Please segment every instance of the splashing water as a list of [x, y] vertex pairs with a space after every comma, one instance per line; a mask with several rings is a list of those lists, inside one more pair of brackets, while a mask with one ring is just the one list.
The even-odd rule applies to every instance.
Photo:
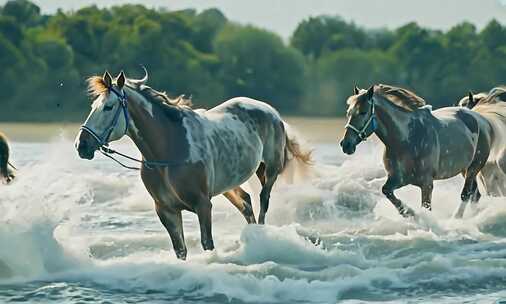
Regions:
[[[70, 141], [59, 139], [48, 143], [12, 143], [13, 153], [20, 168], [19, 177], [13, 184], [0, 188], [0, 302], [19, 302], [60, 303], [70, 299], [79, 303], [142, 301], [157, 303], [176, 301], [202, 303], [358, 303], [382, 301], [392, 303], [460, 303], [464, 301], [490, 303], [504, 299], [506, 279], [506, 205], [503, 200], [484, 197], [478, 205], [468, 208], [463, 220], [452, 220], [451, 215], [458, 205], [462, 181], [460, 177], [435, 183], [432, 214], [421, 210], [419, 189], [407, 187], [399, 191], [399, 197], [417, 211], [417, 219], [406, 220], [400, 217], [380, 192], [384, 177], [380, 146], [369, 142], [359, 147], [356, 156], [344, 157], [335, 145], [318, 144], [316, 152], [317, 165], [312, 178], [297, 184], [278, 184], [273, 191], [266, 226], [247, 225], [237, 210], [221, 197], [213, 199], [213, 233], [217, 250], [211, 253], [202, 251], [196, 215], [185, 213], [184, 220], [189, 260], [183, 263], [175, 258], [168, 236], [156, 217], [152, 202], [136, 172], [126, 171], [98, 156], [92, 163], [78, 159]], [[128, 143], [120, 143], [121, 149], [135, 153], [135, 149]], [[252, 181], [252, 190], [259, 187]]]

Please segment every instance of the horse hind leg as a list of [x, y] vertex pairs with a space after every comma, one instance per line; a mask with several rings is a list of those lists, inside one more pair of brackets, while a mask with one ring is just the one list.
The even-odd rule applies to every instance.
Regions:
[[431, 204], [433, 188], [433, 185], [432, 180], [431, 182], [426, 184], [426, 185], [421, 186], [422, 206], [424, 208], [430, 211], [432, 210]]
[[287, 150], [286, 143], [278, 140], [280, 138], [286, 139], [286, 134], [282, 123], [280, 123], [279, 127], [274, 133], [271, 143], [267, 145], [269, 147], [264, 149], [263, 161], [259, 166], [256, 173], [262, 185], [262, 189], [260, 193], [260, 210], [258, 218], [258, 224], [265, 224], [265, 218], [268, 208], [269, 208], [270, 196], [273, 186], [276, 181], [278, 176], [282, 171], [285, 165], [286, 156]]
[[264, 186], [266, 182], [266, 174], [265, 163], [261, 162], [258, 168], [257, 169], [256, 174], [262, 186]]
[[459, 219], [463, 217], [464, 212], [467, 205], [470, 201], [474, 202], [478, 202], [481, 196], [481, 195], [478, 189], [478, 185], [475, 176], [466, 174], [466, 176], [463, 189], [461, 193], [461, 203], [458, 208], [454, 216], [454, 217]]
[[481, 195], [478, 189], [477, 177], [478, 173], [482, 170], [485, 165], [489, 155], [489, 153], [482, 153], [478, 155], [480, 156], [475, 158], [467, 170], [465, 170], [464, 175], [465, 179], [464, 186], [461, 193], [461, 203], [459, 207], [454, 215], [454, 218], [462, 218], [465, 210], [465, 208], [469, 201], [478, 202], [481, 196]]
[[256, 220], [253, 211], [250, 195], [240, 187], [237, 187], [234, 189], [224, 193], [224, 195], [243, 215], [246, 220], [248, 224], [255, 224]]
[[269, 207], [270, 199], [270, 195], [273, 187], [282, 168], [282, 165], [278, 166], [268, 167], [266, 164], [265, 177], [265, 182], [262, 187], [260, 194], [260, 210], [258, 218], [258, 224], [265, 224], [265, 217]]

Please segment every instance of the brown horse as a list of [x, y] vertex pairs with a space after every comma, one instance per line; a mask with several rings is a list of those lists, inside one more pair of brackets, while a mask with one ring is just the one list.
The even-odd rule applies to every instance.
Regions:
[[0, 132], [0, 176], [6, 183], [10, 183], [15, 177], [14, 172], [10, 169], [16, 169], [9, 163], [10, 152], [8, 143], [7, 138], [4, 134]]
[[445, 179], [464, 173], [465, 181], [461, 196], [462, 202], [455, 216], [462, 217], [466, 205], [470, 200], [478, 201], [480, 197], [476, 180], [476, 176], [485, 164], [490, 152], [492, 127], [480, 114], [460, 107], [443, 108], [433, 111], [425, 105], [424, 100], [408, 90], [386, 85], [375, 85], [366, 90], [355, 89], [354, 95], [348, 98], [349, 109], [347, 113], [349, 118], [341, 145], [343, 152], [347, 154], [353, 154], [357, 145], [374, 133], [385, 144], [384, 163], [388, 177], [381, 190], [403, 216], [411, 216], [415, 213], [393, 194], [395, 190], [409, 184], [421, 187], [422, 206], [430, 210], [434, 180]]
[[506, 86], [493, 88], [489, 93], [484, 93], [474, 94], [471, 92], [459, 101], [459, 105], [473, 110], [481, 114], [484, 118], [488, 120], [492, 127], [492, 147], [491, 152], [486, 164], [480, 172], [478, 178], [487, 194], [493, 196], [506, 196]]
[[239, 186], [256, 173], [261, 183], [259, 223], [263, 225], [269, 204], [271, 190], [277, 178], [291, 159], [296, 159], [308, 164], [311, 154], [301, 151], [296, 140], [288, 135], [286, 125], [276, 110], [265, 103], [245, 97], [233, 98], [208, 111], [202, 110], [194, 111], [180, 100], [172, 101], [164, 94], [146, 86], [147, 75], [141, 80], [126, 79], [122, 71], [115, 82], [107, 71], [103, 77], [93, 77], [89, 79], [90, 90], [95, 99], [91, 111], [76, 139], [76, 147], [81, 158], [92, 159], [95, 151], [126, 135], [131, 138], [143, 155], [141, 176], [145, 186], [154, 200], [158, 216], [170, 235], [177, 258], [185, 259], [187, 254], [183, 231], [181, 211], [186, 210], [196, 213], [200, 222], [201, 242], [204, 250], [214, 250], [214, 245], [211, 230], [211, 198], [222, 193], [241, 211], [248, 223], [255, 223], [249, 195]]

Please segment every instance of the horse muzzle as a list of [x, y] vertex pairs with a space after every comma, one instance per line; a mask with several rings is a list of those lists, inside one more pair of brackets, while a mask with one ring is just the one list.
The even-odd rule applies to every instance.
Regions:
[[344, 153], [350, 155], [354, 153], [356, 149], [356, 145], [350, 142], [349, 140], [343, 139], [340, 143], [341, 148]]
[[78, 152], [80, 158], [84, 159], [91, 160], [94, 158], [95, 151], [97, 151], [99, 147], [98, 144], [95, 139], [85, 132], [81, 132], [81, 133], [77, 142], [76, 143], [76, 148]]

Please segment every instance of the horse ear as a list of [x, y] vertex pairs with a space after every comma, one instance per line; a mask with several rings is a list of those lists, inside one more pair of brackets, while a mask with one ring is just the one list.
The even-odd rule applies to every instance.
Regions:
[[367, 91], [366, 95], [368, 100], [371, 100], [373, 96], [374, 92], [374, 85], [372, 85]]
[[106, 70], [102, 78], [103, 78], [104, 83], [108, 89], [109, 88], [112, 86], [112, 78], [108, 71]]
[[354, 95], [358, 95], [360, 91], [358, 87], [355, 85], [354, 88]]
[[468, 96], [468, 100], [469, 98], [468, 104], [469, 108], [471, 108], [475, 106], [476, 102], [475, 98], [474, 100], [474, 95], [472, 91], [469, 91]]
[[125, 84], [126, 79], [125, 76], [124, 72], [122, 71], [121, 71], [117, 78], [116, 83], [118, 87], [118, 88], [122, 89]]

